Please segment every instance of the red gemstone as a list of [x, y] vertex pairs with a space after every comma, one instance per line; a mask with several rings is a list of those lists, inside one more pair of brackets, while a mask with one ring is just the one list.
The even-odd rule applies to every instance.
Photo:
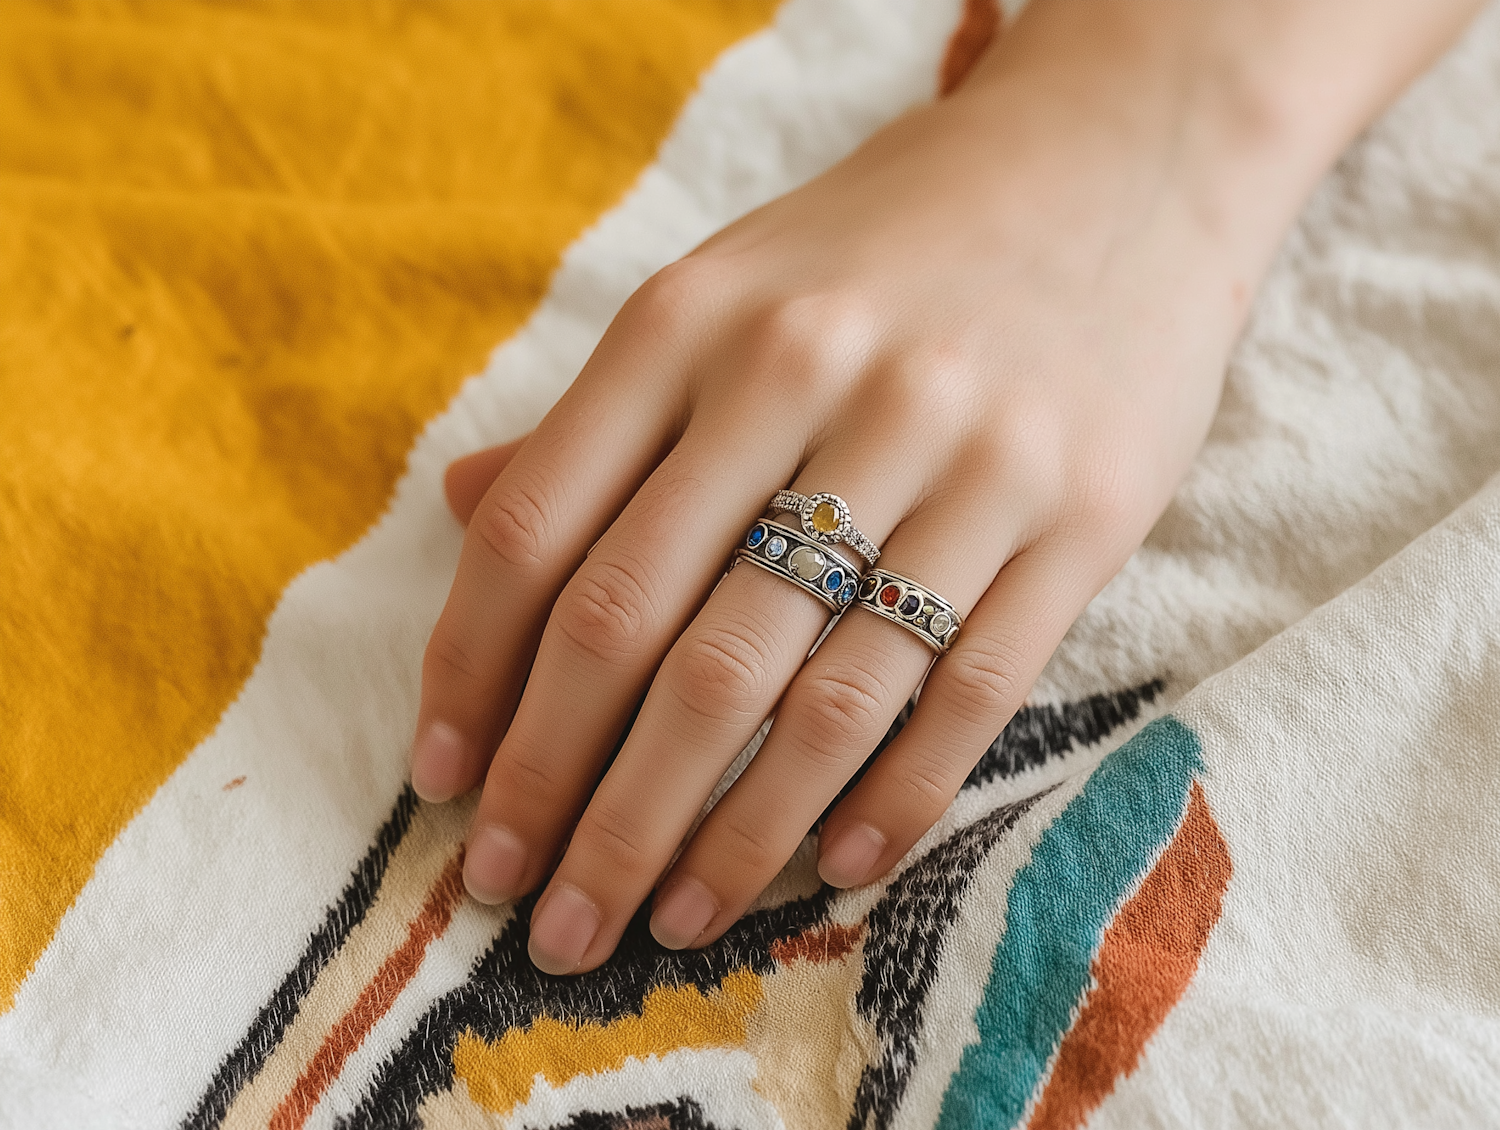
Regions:
[[879, 594], [879, 599], [881, 604], [889, 608], [895, 606], [901, 594], [900, 588], [894, 584], [888, 584], [883, 588]]

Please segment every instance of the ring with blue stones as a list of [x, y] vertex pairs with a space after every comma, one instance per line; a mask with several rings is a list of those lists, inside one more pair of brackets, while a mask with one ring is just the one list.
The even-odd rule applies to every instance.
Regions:
[[941, 656], [952, 647], [962, 623], [962, 618], [951, 603], [916, 581], [885, 569], [876, 568], [869, 571], [862, 579], [858, 587], [858, 601], [861, 606], [909, 630]]
[[771, 520], [760, 520], [751, 527], [735, 556], [735, 565], [741, 560], [750, 562], [778, 576], [791, 581], [819, 600], [834, 613], [841, 612], [854, 601], [861, 574], [842, 557], [790, 527]]

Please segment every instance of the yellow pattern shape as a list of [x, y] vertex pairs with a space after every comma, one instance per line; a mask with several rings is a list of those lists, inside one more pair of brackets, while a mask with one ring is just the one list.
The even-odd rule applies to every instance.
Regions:
[[607, 1023], [567, 1023], [543, 1017], [526, 1029], [514, 1028], [492, 1044], [467, 1031], [460, 1036], [453, 1055], [455, 1076], [466, 1084], [471, 1100], [502, 1116], [529, 1097], [538, 1073], [554, 1088], [580, 1075], [618, 1070], [629, 1059], [664, 1055], [675, 1050], [743, 1046], [748, 1021], [762, 999], [761, 978], [746, 968], [731, 973], [705, 997], [695, 985], [657, 987], [644, 1000], [641, 1015]]
[[0, 1013], [111, 840], [214, 724], [253, 668], [268, 615], [293, 575], [349, 546], [380, 513], [418, 430], [539, 302], [563, 250], [625, 191], [653, 155], [701, 72], [721, 50], [769, 20], [775, 0], [467, 0], [202, 3], [104, 0], [59, 4], [7, 0], [0, 16], [0, 718]]

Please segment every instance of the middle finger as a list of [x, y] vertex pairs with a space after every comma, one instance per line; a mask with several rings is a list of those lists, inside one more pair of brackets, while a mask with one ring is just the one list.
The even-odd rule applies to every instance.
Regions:
[[[753, 736], [796, 673], [831, 615], [826, 605], [794, 583], [751, 565], [731, 571], [665, 658], [627, 741], [580, 818], [570, 845], [532, 918], [531, 955], [540, 968], [557, 974], [591, 968], [609, 956], [623, 928], [669, 862], [704, 801], [737, 754]], [[806, 493], [847, 483], [882, 483], [879, 489], [846, 496], [864, 533], [878, 542], [896, 522], [919, 483], [922, 472], [909, 464], [897, 478], [821, 452], [800, 476], [795, 488]], [[845, 560], [858, 560], [846, 546], [837, 546]]]

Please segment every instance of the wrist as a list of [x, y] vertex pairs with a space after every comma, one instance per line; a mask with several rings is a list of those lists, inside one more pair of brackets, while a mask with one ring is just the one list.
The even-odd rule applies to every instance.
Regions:
[[[953, 99], [955, 112], [986, 121], [997, 158], [1015, 168], [1036, 154], [1095, 182], [1064, 191], [1061, 206], [1077, 210], [1068, 194], [1127, 190], [1143, 215], [1170, 200], [1235, 266], [1236, 275], [1254, 286], [1311, 189], [1352, 139], [1447, 43], [1476, 6], [1473, 0], [1434, 0], [1421, 16], [1393, 0], [1033, 0], [1024, 12], [992, 45]], [[1054, 175], [1049, 191], [1065, 183]]]

